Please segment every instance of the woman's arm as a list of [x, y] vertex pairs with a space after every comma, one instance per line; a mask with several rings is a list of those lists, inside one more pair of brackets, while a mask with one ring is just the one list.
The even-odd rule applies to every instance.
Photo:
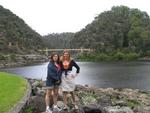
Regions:
[[77, 63], [73, 60], [72, 61], [72, 65], [77, 69], [76, 72], [77, 73], [81, 72], [80, 71], [80, 68]]

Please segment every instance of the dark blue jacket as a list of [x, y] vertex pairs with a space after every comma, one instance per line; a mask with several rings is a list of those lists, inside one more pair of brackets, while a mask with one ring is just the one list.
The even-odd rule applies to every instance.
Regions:
[[47, 75], [47, 80], [60, 80], [61, 79], [61, 75], [62, 73], [61, 68], [58, 72], [57, 68], [54, 63], [50, 62], [49, 62], [48, 66]]

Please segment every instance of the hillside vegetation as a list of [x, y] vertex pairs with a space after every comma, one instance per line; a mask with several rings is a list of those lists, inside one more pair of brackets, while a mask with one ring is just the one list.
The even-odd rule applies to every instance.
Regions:
[[41, 39], [41, 35], [40, 35], [30, 27], [20, 18], [7, 9], [6, 9], [1, 6], [0, 7], [0, 53], [6, 53], [4, 54], [11, 53], [17, 53], [22, 54], [27, 53], [31, 53], [36, 50], [43, 47], [43, 43]]
[[68, 33], [70, 32], [66, 33], [56, 33], [50, 34], [43, 36], [43, 41], [46, 47], [51, 48], [72, 48], [72, 41], [71, 40], [73, 39], [74, 35], [74, 33]]
[[[99, 59], [101, 59], [111, 57], [110, 59], [116, 59], [121, 60], [129, 56], [130, 58], [130, 55], [136, 58], [140, 56], [149, 56], [150, 54], [150, 20], [149, 15], [145, 12], [141, 11], [138, 9], [131, 9], [125, 6], [115, 6], [117, 7], [112, 7], [112, 9], [108, 11], [103, 12], [96, 17], [95, 18], [92, 23], [89, 24], [79, 32], [75, 33], [72, 43], [75, 48], [81, 47], [88, 48], [93, 48], [97, 54], [93, 56], [99, 56], [98, 60]], [[88, 56], [90, 55], [85, 55], [81, 57], [83, 58]]]

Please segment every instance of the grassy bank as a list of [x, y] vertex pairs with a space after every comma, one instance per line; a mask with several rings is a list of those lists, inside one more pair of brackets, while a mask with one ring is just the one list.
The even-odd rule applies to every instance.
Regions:
[[25, 92], [26, 92], [27, 87], [27, 83], [25, 79], [24, 81], [24, 79], [13, 74], [6, 73], [4, 72], [0, 72], [0, 113], [4, 113], [8, 111], [23, 97]]
[[126, 53], [120, 52], [116, 52], [114, 53], [90, 53], [86, 54], [88, 53], [84, 54], [80, 54], [82, 55], [77, 56], [77, 59], [80, 61], [132, 61], [137, 60], [140, 56], [140, 54], [136, 53]]

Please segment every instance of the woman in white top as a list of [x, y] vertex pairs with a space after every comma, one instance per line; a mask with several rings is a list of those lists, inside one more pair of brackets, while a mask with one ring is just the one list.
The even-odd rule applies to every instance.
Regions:
[[[72, 58], [71, 60], [71, 56], [69, 52], [68, 51], [64, 51], [61, 59], [60, 64], [62, 72], [61, 82], [62, 82], [61, 84], [64, 97], [64, 103], [65, 107], [64, 105], [64, 110], [67, 110], [68, 106], [67, 108], [67, 102], [68, 104], [67, 99], [67, 94], [70, 93], [72, 97], [74, 106], [74, 109], [78, 109], [78, 106], [76, 105], [74, 92], [75, 88], [75, 78], [78, 74], [80, 70], [80, 68], [77, 64]], [[76, 73], [73, 73], [72, 68], [75, 67], [76, 69]]]

